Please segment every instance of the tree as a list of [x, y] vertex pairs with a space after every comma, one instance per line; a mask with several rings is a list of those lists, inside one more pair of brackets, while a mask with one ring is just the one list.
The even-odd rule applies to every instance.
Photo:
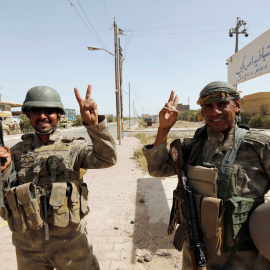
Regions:
[[30, 120], [25, 114], [21, 114], [19, 117], [20, 119], [20, 128], [23, 133], [25, 132], [29, 132], [34, 131], [34, 130], [30, 122]]

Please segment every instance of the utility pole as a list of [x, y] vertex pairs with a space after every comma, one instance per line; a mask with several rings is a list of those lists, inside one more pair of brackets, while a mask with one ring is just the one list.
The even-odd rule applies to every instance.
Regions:
[[115, 49], [115, 71], [116, 77], [115, 75], [116, 85], [116, 107], [117, 113], [116, 111], [117, 119], [117, 126], [118, 134], [117, 134], [119, 141], [119, 145], [121, 145], [122, 134], [121, 116], [121, 95], [120, 90], [121, 92], [120, 73], [120, 65], [119, 40], [119, 30], [117, 25], [115, 21], [114, 22], [114, 29]]
[[[123, 79], [122, 70], [123, 59], [122, 58], [122, 49], [120, 45], [120, 37], [119, 40], [119, 57], [120, 73], [120, 92], [121, 108], [121, 123], [122, 139], [124, 136], [124, 132], [123, 115], [123, 94], [122, 83]], [[121, 30], [119, 30], [120, 32], [121, 34]]]
[[130, 81], [129, 83], [129, 130], [130, 128]]
[[[235, 53], [238, 52], [238, 35], [240, 34], [244, 34], [246, 38], [247, 37], [248, 37], [247, 29], [245, 28], [246, 22], [242, 20], [238, 17], [237, 18], [236, 26], [235, 28], [231, 28], [229, 31], [229, 36], [232, 37], [233, 37], [233, 34], [236, 34], [236, 40], [235, 49]], [[244, 29], [241, 31], [239, 31], [239, 30], [241, 26], [244, 26]]]
[[[2, 104], [1, 97], [2, 95], [0, 93], [0, 110], [2, 113]], [[0, 87], [1, 90], [3, 88], [1, 87]]]

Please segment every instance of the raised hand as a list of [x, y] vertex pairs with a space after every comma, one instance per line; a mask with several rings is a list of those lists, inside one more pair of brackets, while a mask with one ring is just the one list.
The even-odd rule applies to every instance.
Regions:
[[162, 109], [159, 114], [159, 126], [155, 142], [154, 141], [154, 146], [157, 146], [163, 143], [167, 140], [168, 134], [172, 126], [174, 125], [178, 118], [178, 110], [176, 109], [178, 102], [179, 98], [177, 94], [175, 97], [175, 92], [172, 90], [168, 101]]
[[172, 90], [168, 101], [162, 109], [159, 114], [159, 124], [160, 128], [164, 128], [169, 129], [174, 125], [178, 118], [178, 110], [175, 108], [177, 107], [179, 98], [177, 94], [175, 97], [175, 92]]
[[11, 155], [10, 150], [8, 146], [2, 146], [4, 147], [0, 147], [0, 158], [6, 159], [5, 163], [3, 162], [1, 162], [1, 172], [4, 172], [11, 162]]
[[92, 85], [88, 85], [88, 86], [85, 99], [84, 100], [82, 99], [78, 89], [76, 88], [74, 88], [74, 92], [77, 100], [80, 107], [80, 111], [83, 122], [88, 126], [97, 125], [98, 123], [98, 112], [97, 105], [94, 100], [94, 99], [89, 98], [91, 97]]

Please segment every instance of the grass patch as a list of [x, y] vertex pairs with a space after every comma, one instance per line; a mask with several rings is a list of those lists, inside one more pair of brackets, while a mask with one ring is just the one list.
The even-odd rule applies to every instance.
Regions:
[[[156, 136], [157, 135], [150, 135], [142, 132], [135, 135], [135, 137], [139, 139], [141, 144], [134, 152], [134, 157], [139, 163], [141, 167], [144, 171], [148, 171], [148, 165], [145, 157], [143, 154], [142, 150], [143, 146], [147, 144], [154, 143]], [[187, 135], [183, 133], [179, 133], [181, 134], [169, 134], [167, 139], [167, 143], [169, 147], [170, 143], [176, 139], [180, 138], [182, 142], [182, 140], [187, 137]]]

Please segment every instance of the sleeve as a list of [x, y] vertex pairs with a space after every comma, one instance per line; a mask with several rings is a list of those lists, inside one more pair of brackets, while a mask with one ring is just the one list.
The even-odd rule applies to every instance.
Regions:
[[2, 186], [4, 191], [8, 191], [10, 188], [18, 185], [17, 175], [13, 161], [12, 160], [10, 164], [2, 174]]
[[83, 142], [80, 140], [76, 140], [72, 146], [71, 153], [78, 153], [74, 164], [74, 169], [78, 170], [79, 168], [88, 169], [94, 169], [107, 168], [112, 166], [116, 164], [117, 159], [116, 148], [115, 142], [109, 130], [105, 116], [99, 116], [99, 124], [92, 126], [86, 126], [87, 131], [90, 138], [92, 142]]
[[150, 175], [156, 177], [166, 177], [174, 175], [176, 175], [176, 171], [174, 165], [170, 152], [170, 151], [167, 147], [167, 142], [155, 147], [151, 144], [145, 145], [142, 150], [148, 164], [148, 170]]

